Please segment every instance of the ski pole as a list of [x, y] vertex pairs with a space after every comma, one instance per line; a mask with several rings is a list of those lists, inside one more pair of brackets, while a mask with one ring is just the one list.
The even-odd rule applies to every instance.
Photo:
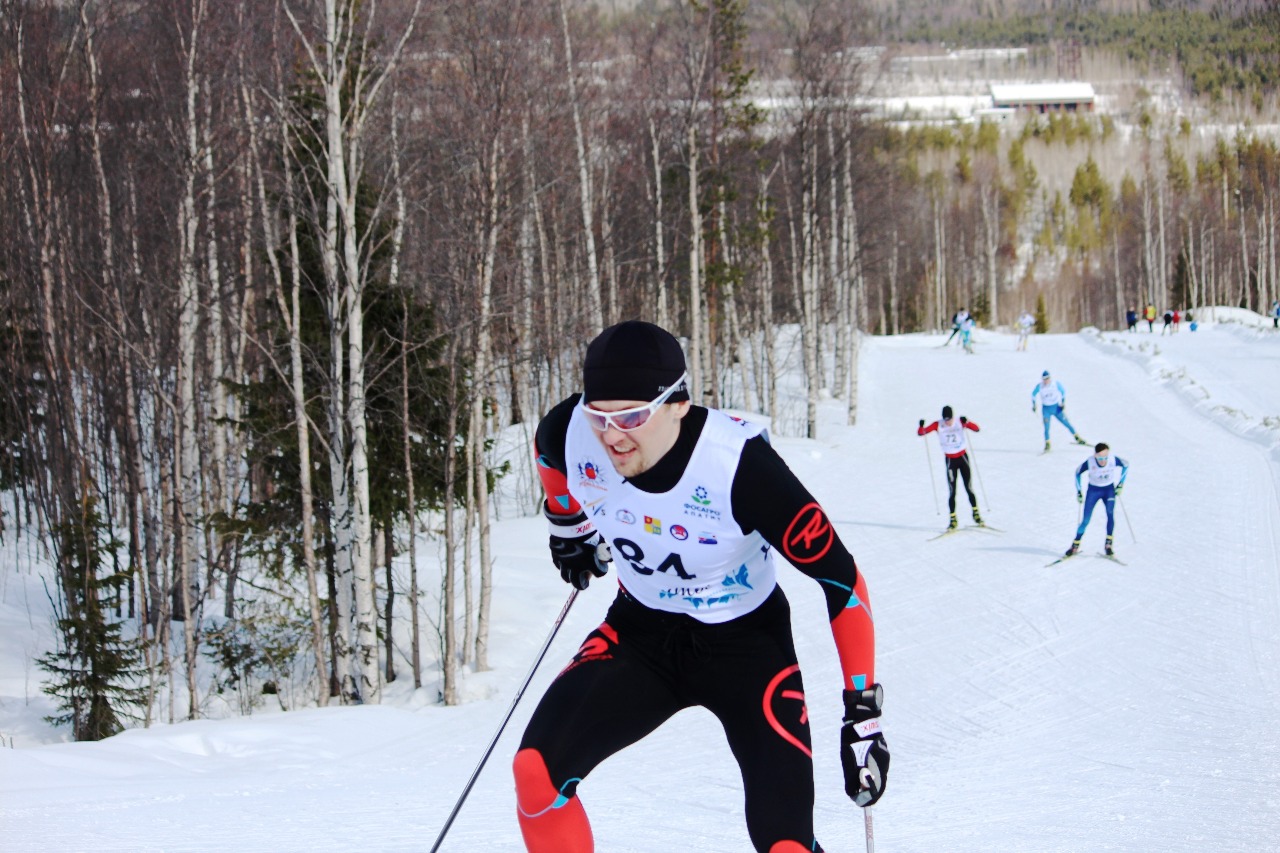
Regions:
[[928, 452], [927, 440], [922, 444], [926, 457], [926, 462], [929, 470], [931, 482], [931, 489], [935, 503], [935, 514], [940, 516], [940, 506], [937, 493], [936, 482], [936, 476], [933, 469], [931, 459]]
[[1131, 523], [1128, 516], [1127, 511], [1124, 507], [1119, 495], [1116, 496], [1116, 502], [1120, 507], [1134, 543], [1137, 544], [1136, 534], [1135, 534]]
[[430, 851], [436, 853], [479, 775], [495, 747], [503, 731], [510, 720], [524, 692], [530, 683], [575, 600], [580, 590], [575, 588], [565, 602], [532, 666], [522, 684], [516, 693], [511, 705], [453, 808]]
[[974, 476], [981, 492], [984, 505], [989, 512], [992, 509], [986, 494], [985, 489], [976, 460], [976, 447], [971, 436], [968, 440], [970, 453], [973, 463], [973, 468]]
[[874, 845], [873, 822], [870, 806], [863, 807], [866, 849], [866, 853], [874, 853]]

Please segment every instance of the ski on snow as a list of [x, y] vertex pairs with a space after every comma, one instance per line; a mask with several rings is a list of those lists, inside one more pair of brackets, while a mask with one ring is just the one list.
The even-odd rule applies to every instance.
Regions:
[[[1094, 555], [1099, 558], [1108, 560], [1123, 566], [1127, 566], [1127, 563], [1123, 562], [1113, 555], [1108, 555], [1104, 553], [1098, 553]], [[1073, 557], [1082, 556], [1078, 551], [1076, 554], [1069, 555], [1065, 555], [1048, 563], [1045, 567], [1051, 567]]]
[[1005, 531], [985, 524], [977, 524], [962, 527], [948, 528], [941, 533], [928, 539], [927, 541], [934, 541], [959, 532], [972, 530], [977, 531], [993, 533], [1001, 533]]

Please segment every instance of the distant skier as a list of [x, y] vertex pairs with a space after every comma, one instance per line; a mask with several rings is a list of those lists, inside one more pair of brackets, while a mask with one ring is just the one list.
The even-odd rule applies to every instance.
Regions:
[[966, 316], [961, 325], [961, 344], [964, 350], [969, 354], [973, 354], [972, 339], [972, 334], [976, 324], [974, 320], [971, 316]]
[[1131, 306], [1126, 312], [1125, 317], [1128, 331], [1133, 333], [1136, 329], [1136, 325], [1138, 321], [1138, 314]]
[[1174, 315], [1172, 311], [1168, 309], [1166, 309], [1163, 316], [1162, 336], [1168, 332], [1171, 333], [1173, 323]]
[[1028, 347], [1028, 339], [1035, 325], [1035, 319], [1033, 315], [1028, 312], [1024, 311], [1019, 317], [1017, 321], [1018, 334], [1017, 351], [1026, 351]]
[[1088, 444], [1075, 430], [1065, 415], [1065, 391], [1061, 383], [1051, 380], [1049, 371], [1044, 370], [1040, 383], [1033, 387], [1031, 404], [1032, 412], [1036, 411], [1038, 395], [1043, 421], [1045, 445], [1044, 451], [1050, 451], [1049, 435], [1051, 418], [1056, 417], [1071, 433], [1076, 443], [1083, 445]]
[[926, 424], [923, 418], [919, 421], [918, 436], [937, 431], [940, 445], [946, 459], [949, 492], [948, 503], [950, 515], [948, 530], [957, 529], [956, 500], [957, 480], [961, 478], [969, 498], [974, 522], [979, 525], [983, 523], [977, 504], [977, 499], [970, 482], [971, 472], [964, 433], [966, 429], [976, 432], [980, 431], [979, 425], [962, 416], [956, 421], [951, 405], [943, 406], [941, 420]]
[[964, 322], [969, 319], [969, 314], [965, 308], [961, 307], [952, 317], [952, 332], [943, 346], [949, 345], [953, 339], [960, 335]]
[[1144, 310], [1143, 317], [1148, 324], [1148, 329], [1149, 333], [1153, 333], [1153, 324], [1157, 314], [1157, 312], [1153, 304], [1149, 303]]
[[1270, 313], [1273, 320], [1273, 328], [1280, 329], [1280, 299], [1272, 302]]
[[[1119, 456], [1111, 458], [1109, 445], [1099, 442], [1094, 449], [1094, 454], [1079, 466], [1074, 474], [1078, 502], [1083, 503], [1083, 513], [1072, 543], [1065, 553], [1067, 557], [1073, 556], [1078, 552], [1082, 537], [1090, 521], [1095, 503], [1103, 501], [1107, 515], [1106, 536], [1104, 549], [1107, 556], [1113, 556], [1114, 506], [1122, 491], [1129, 464]], [[1081, 491], [1081, 475], [1087, 475], [1088, 488], [1086, 493]]]

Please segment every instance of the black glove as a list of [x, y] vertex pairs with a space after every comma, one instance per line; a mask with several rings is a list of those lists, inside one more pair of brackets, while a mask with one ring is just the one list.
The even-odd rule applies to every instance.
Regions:
[[596, 530], [584, 512], [580, 511], [574, 516], [558, 515], [550, 511], [544, 501], [543, 510], [549, 524], [551, 533], [549, 543], [553, 562], [560, 571], [563, 580], [581, 591], [587, 589], [592, 576], [601, 577], [607, 573], [612, 557], [609, 545]]
[[841, 735], [841, 759], [845, 780], [845, 792], [857, 805], [864, 807], [874, 804], [883, 794], [890, 762], [889, 750], [880, 728], [882, 689], [878, 684], [864, 691], [844, 691], [845, 712]]
[[920, 419], [918, 425], [921, 430], [925, 425], [925, 421], [924, 419]]
[[960, 419], [959, 419], [962, 425], [967, 425], [968, 421], [967, 422], [967, 417], [961, 415]]

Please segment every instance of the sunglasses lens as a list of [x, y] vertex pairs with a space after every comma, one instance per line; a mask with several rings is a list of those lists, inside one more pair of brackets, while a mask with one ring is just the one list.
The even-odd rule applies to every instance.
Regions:
[[615, 426], [624, 431], [628, 431], [636, 429], [644, 425], [651, 415], [653, 410], [649, 408], [629, 411], [613, 415], [612, 420]]

